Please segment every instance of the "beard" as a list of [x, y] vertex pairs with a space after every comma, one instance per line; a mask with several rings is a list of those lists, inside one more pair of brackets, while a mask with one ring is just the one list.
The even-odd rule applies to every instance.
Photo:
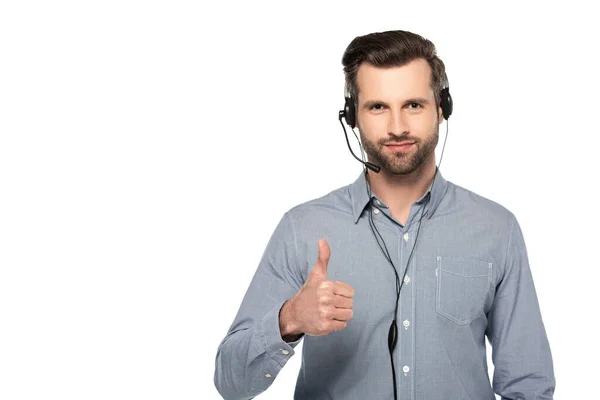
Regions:
[[[387, 138], [380, 140], [376, 142], [367, 140], [359, 129], [363, 147], [368, 156], [368, 160], [373, 163], [380, 166], [382, 170], [395, 175], [406, 175], [410, 174], [419, 168], [434, 152], [439, 140], [439, 124], [436, 124], [433, 132], [424, 139], [421, 139], [407, 135], [400, 136], [389, 134]], [[409, 141], [414, 142], [412, 148], [405, 152], [395, 152], [388, 149], [384, 144], [398, 143], [404, 141]]]

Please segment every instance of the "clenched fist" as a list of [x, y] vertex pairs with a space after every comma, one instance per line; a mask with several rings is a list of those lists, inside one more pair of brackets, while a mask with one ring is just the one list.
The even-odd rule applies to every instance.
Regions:
[[282, 337], [288, 341], [296, 340], [303, 333], [313, 336], [319, 336], [326, 335], [332, 332], [344, 329], [353, 315], [353, 303], [354, 289], [347, 284], [337, 281], [327, 280], [327, 268], [330, 256], [330, 249], [325, 239], [320, 239], [318, 243], [319, 248], [317, 260], [305, 283], [295, 296], [286, 302], [280, 311], [280, 328]]

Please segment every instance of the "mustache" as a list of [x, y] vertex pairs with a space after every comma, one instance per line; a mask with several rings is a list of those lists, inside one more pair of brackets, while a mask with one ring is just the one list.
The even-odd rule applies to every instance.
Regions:
[[391, 140], [390, 138], [382, 140], [378, 143], [381, 145], [387, 145], [395, 143], [408, 142], [406, 141], [411, 142], [418, 143], [421, 141], [419, 139], [414, 137], [408, 136], [404, 135], [406, 136], [391, 136]]

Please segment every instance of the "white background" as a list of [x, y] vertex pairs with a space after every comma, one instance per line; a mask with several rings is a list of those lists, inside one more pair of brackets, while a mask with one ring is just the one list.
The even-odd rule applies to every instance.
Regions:
[[[355, 36], [391, 29], [409, 29], [432, 40], [446, 65], [455, 106], [441, 168], [446, 179], [500, 203], [515, 213], [523, 229], [542, 313], [554, 356], [558, 399], [592, 398], [597, 387], [598, 241], [598, 74], [596, 13], [582, 1], [557, 6], [520, 1], [514, 4], [396, 2], [262, 2], [122, 1], [2, 2], [0, 17], [0, 399], [219, 399], [213, 383], [215, 352], [234, 317], [267, 242], [282, 214], [293, 206], [353, 182], [362, 167], [349, 153], [336, 114], [343, 104], [342, 52]], [[300, 362], [300, 354], [295, 355], [261, 399], [291, 399]], [[447, 126], [441, 125], [438, 161]]]

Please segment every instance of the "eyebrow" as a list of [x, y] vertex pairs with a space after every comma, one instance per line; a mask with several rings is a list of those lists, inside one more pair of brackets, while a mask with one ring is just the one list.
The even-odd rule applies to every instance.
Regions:
[[[415, 103], [427, 105], [431, 102], [428, 99], [420, 97], [414, 97], [416, 98], [411, 98], [406, 100], [403, 104], [410, 104]], [[388, 104], [382, 101], [374, 100], [368, 100], [370, 101], [366, 101], [363, 107], [367, 109], [368, 109], [375, 105], [379, 104], [387, 106], [389, 106]]]

